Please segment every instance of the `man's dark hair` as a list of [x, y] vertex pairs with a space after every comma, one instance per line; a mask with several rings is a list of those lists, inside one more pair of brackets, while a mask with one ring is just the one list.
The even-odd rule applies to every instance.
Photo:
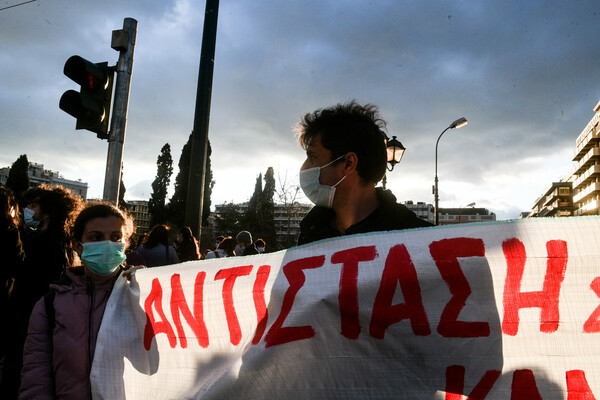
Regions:
[[304, 150], [308, 147], [315, 136], [320, 135], [322, 145], [332, 152], [332, 160], [344, 155], [349, 152], [354, 152], [358, 157], [357, 170], [360, 177], [369, 182], [377, 183], [385, 175], [387, 159], [385, 127], [385, 121], [381, 118], [377, 107], [371, 104], [361, 105], [354, 101], [317, 110], [304, 116], [299, 123], [299, 141]]

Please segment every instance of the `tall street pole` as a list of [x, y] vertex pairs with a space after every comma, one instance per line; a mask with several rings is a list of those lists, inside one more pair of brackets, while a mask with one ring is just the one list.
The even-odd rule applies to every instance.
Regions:
[[116, 205], [118, 205], [120, 183], [123, 154], [123, 149], [125, 138], [128, 105], [133, 65], [133, 60], [135, 44], [137, 33], [137, 20], [125, 17], [122, 30], [113, 30], [111, 47], [120, 52], [116, 69], [117, 73], [114, 101], [110, 130], [106, 169], [104, 185], [103, 199]]
[[208, 140], [208, 134], [212, 86], [216, 40], [219, 0], [207, 0], [205, 14], [197, 91], [195, 113], [191, 144], [190, 170], [188, 180], [185, 220], [185, 224], [190, 227], [194, 235], [199, 239], [201, 234], [202, 216]]

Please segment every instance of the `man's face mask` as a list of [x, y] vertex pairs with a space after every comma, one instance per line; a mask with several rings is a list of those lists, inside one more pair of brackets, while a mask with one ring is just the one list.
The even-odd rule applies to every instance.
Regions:
[[344, 154], [329, 163], [321, 167], [316, 167], [300, 170], [299, 177], [300, 185], [307, 198], [316, 205], [328, 208], [332, 208], [336, 187], [340, 183], [344, 180], [346, 176], [343, 176], [337, 183], [332, 186], [324, 185], [320, 184], [319, 180], [320, 174], [320, 170], [343, 158]]

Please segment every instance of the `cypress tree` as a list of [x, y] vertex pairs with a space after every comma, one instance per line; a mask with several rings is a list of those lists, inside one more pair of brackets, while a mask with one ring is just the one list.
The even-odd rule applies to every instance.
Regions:
[[29, 167], [29, 162], [26, 153], [17, 158], [17, 160], [12, 165], [5, 185], [12, 190], [17, 201], [21, 207], [25, 207], [23, 194], [28, 190], [30, 182], [28, 173]]
[[157, 172], [156, 177], [152, 184], [153, 191], [149, 200], [149, 211], [151, 215], [150, 225], [152, 229], [153, 225], [161, 224], [166, 224], [168, 215], [166, 205], [166, 200], [168, 187], [173, 170], [170, 146], [167, 142], [161, 149], [161, 153], [157, 159]]

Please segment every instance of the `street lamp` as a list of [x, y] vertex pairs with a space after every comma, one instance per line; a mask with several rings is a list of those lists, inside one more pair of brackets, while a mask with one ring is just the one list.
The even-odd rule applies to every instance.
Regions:
[[[396, 139], [396, 136], [393, 136], [392, 139], [386, 138], [387, 162], [391, 167], [385, 167], [391, 172], [394, 168], [394, 166], [400, 162], [404, 153], [406, 149], [401, 142]], [[383, 180], [383, 189], [386, 189], [386, 185], [387, 179], [385, 174]]]
[[390, 165], [392, 167], [387, 169], [391, 172], [393, 170], [394, 166], [400, 162], [406, 149], [401, 142], [396, 139], [396, 136], [393, 136], [392, 139], [387, 141], [387, 161]]
[[437, 156], [438, 144], [440, 139], [445, 132], [450, 129], [456, 128], [460, 128], [468, 123], [467, 118], [461, 117], [450, 124], [439, 136], [436, 142], [435, 153], [435, 175], [433, 191], [434, 197], [434, 225], [438, 226], [439, 222], [438, 204], [439, 202], [438, 186], [437, 163]]

